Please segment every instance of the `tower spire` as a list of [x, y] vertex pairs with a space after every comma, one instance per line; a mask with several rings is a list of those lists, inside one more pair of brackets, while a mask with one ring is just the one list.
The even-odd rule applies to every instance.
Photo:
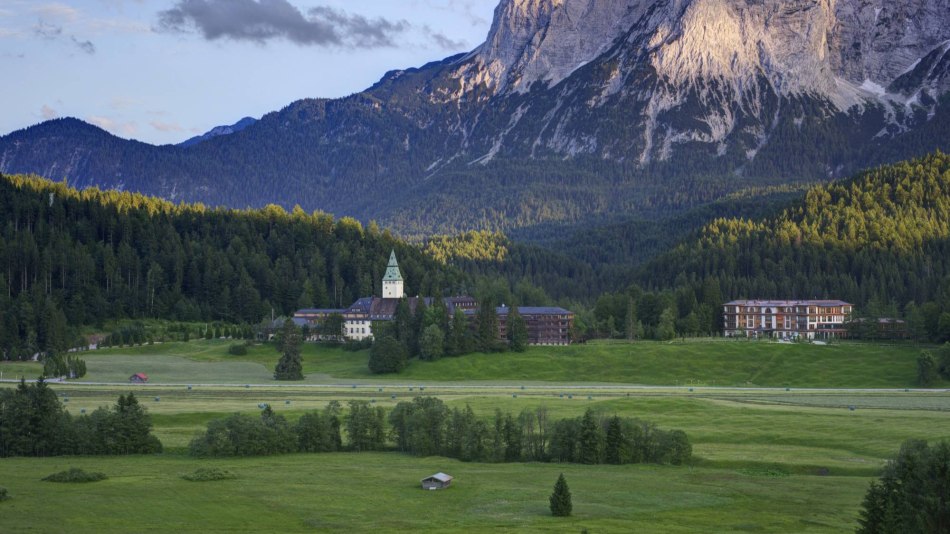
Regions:
[[399, 268], [394, 249], [392, 249], [388, 265], [382, 281], [383, 294], [383, 298], [404, 298], [404, 281]]

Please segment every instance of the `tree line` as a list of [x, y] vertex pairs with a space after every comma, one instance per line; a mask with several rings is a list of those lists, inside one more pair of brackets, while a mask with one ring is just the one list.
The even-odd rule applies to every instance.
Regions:
[[264, 405], [260, 417], [238, 414], [210, 422], [206, 430], [191, 441], [190, 452], [196, 456], [253, 456], [295, 452], [376, 451], [393, 449], [416, 456], [443, 456], [476, 462], [517, 462], [534, 461], [597, 464], [657, 463], [679, 465], [691, 459], [692, 448], [684, 431], [676, 430], [660, 430], [655, 424], [637, 419], [607, 416], [588, 409], [582, 417], [553, 420], [545, 407], [523, 411], [516, 415], [496, 410], [492, 418], [479, 418], [470, 407], [449, 409], [438, 397], [419, 397], [399, 403], [389, 412], [366, 401], [350, 401], [345, 415], [339, 402], [333, 401], [322, 411], [307, 412], [294, 424]]
[[178, 204], [137, 194], [93, 189], [78, 191], [64, 184], [27, 176], [1, 176], [0, 187], [0, 359], [26, 359], [47, 351], [61, 352], [82, 344], [79, 327], [124, 319], [158, 318], [186, 322], [220, 321], [232, 324], [255, 324], [266, 316], [291, 314], [295, 309], [310, 307], [344, 307], [360, 297], [382, 293], [378, 286], [391, 248], [397, 250], [408, 290], [420, 294], [464, 293], [470, 279], [456, 269], [441, 264], [371, 223], [366, 227], [352, 218], [335, 219], [322, 212], [307, 213], [298, 207], [290, 212], [274, 205], [258, 210], [210, 209], [200, 204]]
[[162, 445], [151, 432], [152, 424], [146, 409], [139, 404], [134, 394], [120, 395], [115, 405], [108, 408], [102, 406], [89, 415], [73, 416], [66, 411], [56, 394], [42, 379], [30, 384], [21, 381], [16, 389], [0, 391], [0, 457], [21, 456], [98, 455], [145, 454], [162, 452]]
[[508, 308], [505, 337], [501, 339], [499, 318], [494, 302], [489, 299], [482, 299], [473, 318], [469, 319], [461, 309], [450, 315], [444, 300], [435, 298], [431, 306], [427, 306], [423, 299], [416, 299], [414, 310], [407, 299], [403, 298], [398, 302], [392, 322], [373, 322], [372, 327], [374, 339], [371, 347], [368, 364], [370, 371], [376, 374], [397, 373], [407, 366], [411, 357], [426, 361], [434, 361], [446, 356], [459, 356], [475, 352], [503, 352], [509, 350], [522, 353], [528, 346], [527, 324], [515, 305]]

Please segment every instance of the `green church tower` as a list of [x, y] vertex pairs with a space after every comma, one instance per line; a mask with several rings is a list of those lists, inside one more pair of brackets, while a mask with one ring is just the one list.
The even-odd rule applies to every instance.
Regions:
[[394, 250], [392, 250], [388, 265], [382, 281], [382, 286], [383, 298], [404, 298], [404, 281], [401, 274], [395, 254]]

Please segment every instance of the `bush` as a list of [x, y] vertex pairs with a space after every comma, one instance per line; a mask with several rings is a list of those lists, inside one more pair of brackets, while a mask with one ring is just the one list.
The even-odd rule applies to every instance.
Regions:
[[[342, 343], [342, 350], [350, 352], [355, 352], [372, 348], [373, 342], [373, 337], [368, 337], [360, 340], [354, 340], [348, 339]], [[335, 343], [340, 346], [340, 342], [326, 342], [331, 345]]]
[[182, 478], [188, 481], [197, 482], [218, 481], [238, 478], [235, 474], [226, 470], [218, 468], [199, 468], [193, 473], [182, 475]]
[[6, 488], [2, 487], [0, 487], [0, 502], [9, 499], [9, 496]]
[[918, 356], [917, 363], [917, 384], [922, 387], [928, 387], [932, 386], [936, 379], [938, 374], [937, 361], [933, 354], [928, 352], [925, 352]]
[[247, 348], [245, 344], [231, 344], [228, 351], [230, 355], [242, 356], [247, 354]]
[[368, 363], [369, 370], [374, 374], [397, 373], [407, 366], [408, 358], [408, 352], [405, 346], [395, 338], [387, 336], [375, 341], [370, 350], [370, 357]]
[[53, 474], [42, 479], [43, 481], [67, 483], [84, 483], [100, 481], [109, 478], [103, 473], [97, 472], [87, 473], [82, 469], [73, 467], [68, 470]]

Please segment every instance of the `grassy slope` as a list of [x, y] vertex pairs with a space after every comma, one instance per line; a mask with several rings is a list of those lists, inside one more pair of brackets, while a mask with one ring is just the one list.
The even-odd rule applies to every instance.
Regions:
[[[597, 532], [684, 532], [746, 530], [782, 532], [825, 532], [849, 530], [866, 481], [860, 478], [797, 476], [772, 478], [701, 468], [679, 468], [648, 466], [593, 466], [529, 464], [467, 464], [439, 458], [416, 459], [394, 454], [346, 454], [199, 461], [175, 456], [107, 458], [10, 459], [0, 463], [0, 476], [14, 498], [0, 505], [0, 526], [5, 532], [36, 531], [46, 532], [159, 531], [167, 532], [290, 531], [390, 532], [416, 531], [438, 525], [439, 532], [466, 532], [496, 529], [523, 532], [554, 531], [578, 532], [585, 527]], [[550, 517], [546, 500], [560, 472], [565, 474], [574, 496], [574, 516], [563, 520]], [[82, 486], [38, 482], [40, 477], [73, 466], [106, 472], [110, 480]], [[238, 473], [238, 480], [192, 484], [179, 478], [200, 466], [220, 466]], [[418, 479], [442, 469], [456, 476], [454, 488], [439, 493], [419, 490]]]
[[[756, 342], [698, 340], [669, 343], [652, 342], [578, 345], [567, 347], [534, 347], [522, 354], [476, 354], [430, 362], [415, 361], [399, 375], [373, 376], [367, 371], [367, 351], [355, 353], [307, 344], [303, 351], [307, 383], [411, 382], [482, 381], [521, 383], [557, 382], [566, 383], [622, 383], [656, 385], [681, 385], [802, 387], [889, 388], [915, 387], [916, 359], [922, 349], [909, 344], [887, 345], [843, 343], [826, 346]], [[133, 373], [146, 371], [155, 383], [261, 384], [273, 382], [272, 371], [279, 356], [270, 346], [252, 347], [247, 356], [238, 357], [227, 354], [228, 341], [195, 341], [130, 348], [110, 349], [84, 355], [90, 371], [84, 381], [123, 382]], [[40, 371], [39, 364], [0, 364], [6, 378], [22, 374], [35, 377]]]
[[[272, 458], [196, 460], [175, 453], [208, 419], [232, 411], [257, 412], [257, 402], [272, 402], [277, 412], [293, 418], [332, 399], [375, 398], [380, 406], [392, 407], [391, 391], [402, 401], [420, 392], [390, 386], [381, 393], [375, 388], [147, 388], [160, 393], [160, 403], [141, 395], [153, 415], [158, 435], [173, 451], [157, 457], [0, 459], [0, 480], [14, 498], [0, 505], [0, 531], [118, 532], [132, 530], [229, 531], [237, 530], [298, 531], [317, 529], [333, 531], [411, 531], [439, 522], [450, 530], [593, 531], [695, 532], [700, 531], [853, 532], [855, 516], [870, 478], [903, 440], [911, 437], [932, 440], [950, 438], [950, 399], [942, 392], [822, 395], [817, 399], [828, 406], [814, 406], [811, 392], [729, 392], [683, 393], [599, 391], [562, 398], [555, 388], [548, 391], [512, 389], [518, 394], [425, 388], [453, 406], [470, 405], [485, 418], [497, 407], [510, 412], [545, 405], [553, 418], [579, 415], [589, 407], [604, 413], [643, 417], [665, 428], [685, 428], [693, 441], [696, 461], [688, 467], [515, 464], [467, 464], [440, 458], [415, 459], [398, 454], [291, 455]], [[546, 499], [559, 472], [564, 472], [575, 495], [575, 517], [561, 522], [547, 515]], [[70, 396], [69, 409], [112, 403], [121, 387], [52, 386]], [[107, 473], [112, 479], [91, 485], [65, 486], [41, 482], [43, 476], [73, 466]], [[178, 476], [209, 465], [236, 471], [239, 480], [214, 483], [187, 483]], [[457, 476], [457, 486], [445, 493], [428, 493], [417, 489], [418, 478], [442, 470]], [[860, 407], [853, 411], [841, 406], [851, 403]]]

